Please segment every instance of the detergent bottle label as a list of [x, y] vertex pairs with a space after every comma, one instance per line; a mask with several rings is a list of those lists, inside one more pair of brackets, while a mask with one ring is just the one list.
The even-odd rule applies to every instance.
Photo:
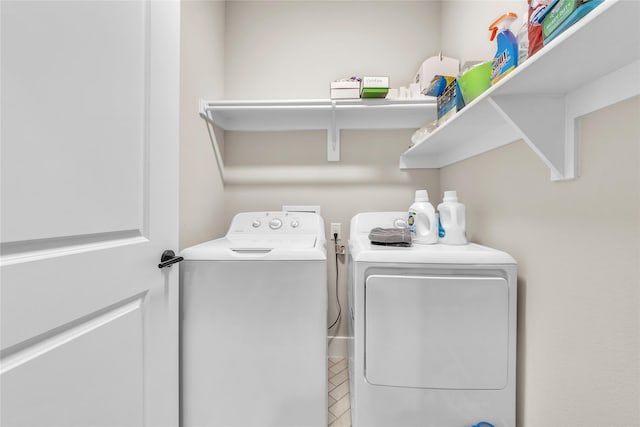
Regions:
[[409, 211], [408, 214], [407, 224], [409, 229], [412, 236], [416, 236], [416, 215], [417, 215], [415, 211]]
[[442, 227], [441, 218], [439, 214], [438, 217], [438, 234], [439, 238], [444, 238], [446, 233], [444, 228]]

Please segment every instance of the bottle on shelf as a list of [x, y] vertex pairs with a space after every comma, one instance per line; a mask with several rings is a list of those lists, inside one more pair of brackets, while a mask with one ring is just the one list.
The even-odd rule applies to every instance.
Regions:
[[491, 32], [490, 41], [497, 40], [497, 50], [493, 61], [491, 79], [491, 85], [495, 84], [518, 66], [518, 42], [515, 36], [510, 29], [511, 24], [517, 19], [517, 14], [510, 12], [501, 16], [490, 25], [489, 30]]

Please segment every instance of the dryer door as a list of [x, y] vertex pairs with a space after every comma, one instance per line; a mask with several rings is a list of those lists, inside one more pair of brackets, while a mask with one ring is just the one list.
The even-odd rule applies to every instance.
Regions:
[[502, 389], [507, 385], [509, 321], [508, 281], [500, 277], [450, 277], [388, 275], [371, 275], [365, 281], [365, 368], [367, 382], [376, 385], [447, 389]]

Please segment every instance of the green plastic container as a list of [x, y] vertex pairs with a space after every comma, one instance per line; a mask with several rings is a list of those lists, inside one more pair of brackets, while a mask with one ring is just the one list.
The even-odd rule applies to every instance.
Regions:
[[461, 93], [466, 104], [468, 104], [488, 89], [491, 85], [492, 60], [478, 65], [465, 72], [458, 80]]

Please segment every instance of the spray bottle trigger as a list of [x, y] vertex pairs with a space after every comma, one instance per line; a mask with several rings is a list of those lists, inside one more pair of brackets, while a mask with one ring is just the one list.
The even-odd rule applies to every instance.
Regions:
[[498, 28], [495, 26], [489, 29], [492, 31], [492, 32], [490, 36], [490, 41], [492, 41], [494, 40], [497, 33]]
[[490, 41], [493, 41], [499, 28], [498, 29], [498, 24], [502, 23], [503, 21], [507, 21], [501, 25], [505, 27], [512, 23], [517, 18], [517, 14], [513, 12], [508, 13], [504, 14], [498, 18], [489, 26], [489, 30], [492, 31], [490, 38]]

